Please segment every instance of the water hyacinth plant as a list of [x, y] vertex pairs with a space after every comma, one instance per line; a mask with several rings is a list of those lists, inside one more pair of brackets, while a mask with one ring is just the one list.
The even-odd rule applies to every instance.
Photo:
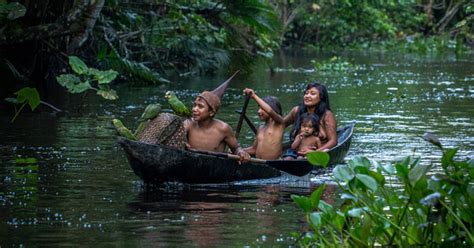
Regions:
[[[333, 170], [333, 178], [341, 189], [340, 202], [336, 207], [322, 200], [321, 196], [325, 188], [324, 183], [308, 197], [292, 195], [293, 201], [305, 211], [307, 223], [310, 227], [310, 232], [295, 236], [302, 247], [357, 247], [390, 246], [402, 247], [421, 246], [444, 247], [474, 247], [474, 241], [474, 181], [474, 158], [467, 161], [458, 161], [454, 160], [457, 149], [448, 149], [443, 147], [436, 136], [432, 134], [426, 134], [422, 137], [442, 150], [441, 166], [442, 172], [427, 176], [433, 165], [421, 163], [419, 158], [406, 157], [385, 166], [364, 157], [357, 157], [349, 161], [347, 165], [338, 165]], [[390, 184], [394, 181], [398, 182], [396, 186]]]

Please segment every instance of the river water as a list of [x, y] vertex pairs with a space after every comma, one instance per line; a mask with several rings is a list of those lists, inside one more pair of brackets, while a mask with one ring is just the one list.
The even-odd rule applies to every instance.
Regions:
[[[8, 123], [11, 116], [0, 116], [0, 157], [2, 164], [0, 168], [0, 247], [75, 246], [238, 247], [285, 247], [296, 246], [290, 232], [305, 230], [303, 212], [292, 203], [290, 198], [292, 194], [307, 195], [323, 181], [331, 181], [330, 172], [323, 175], [212, 185], [191, 185], [169, 184], [151, 192], [144, 191], [140, 180], [131, 170], [122, 150], [116, 143], [116, 138], [111, 119], [120, 117], [132, 130], [145, 106], [150, 103], [160, 103], [167, 109], [163, 93], [173, 89], [188, 106], [200, 91], [212, 88], [224, 80], [230, 73], [217, 76], [180, 79], [170, 85], [133, 87], [121, 85], [117, 90], [120, 97], [119, 101], [106, 101], [93, 94], [86, 95], [84, 103], [81, 97], [69, 97], [61, 107], [67, 114], [57, 116], [46, 113], [23, 114], [12, 124]], [[234, 111], [243, 105], [243, 87], [253, 87], [260, 96], [274, 95], [280, 98], [285, 114], [301, 100], [303, 89], [308, 82], [318, 81], [327, 85], [333, 110], [336, 115], [339, 126], [356, 121], [355, 132], [347, 159], [361, 155], [386, 164], [399, 156], [419, 155], [424, 163], [437, 163], [441, 153], [419, 137], [428, 131], [436, 133], [445, 147], [459, 147], [458, 159], [474, 158], [474, 59], [468, 56], [462, 57], [447, 55], [435, 57], [393, 54], [348, 53], [340, 55], [341, 60], [351, 62], [339, 68], [315, 69], [310, 60], [324, 61], [332, 57], [328, 55], [305, 55], [292, 53], [280, 56], [274, 63], [274, 73], [270, 73], [263, 65], [256, 66], [255, 72], [249, 75], [239, 75], [228, 90], [217, 117], [236, 127], [238, 116]], [[253, 136], [249, 128], [244, 125], [240, 140], [243, 145], [251, 144]], [[256, 104], [252, 101], [247, 112], [254, 123], [258, 123]], [[333, 202], [337, 199], [335, 187], [330, 186], [324, 196], [326, 201]], [[27, 164], [14, 162], [19, 158], [33, 158], [37, 161]]]

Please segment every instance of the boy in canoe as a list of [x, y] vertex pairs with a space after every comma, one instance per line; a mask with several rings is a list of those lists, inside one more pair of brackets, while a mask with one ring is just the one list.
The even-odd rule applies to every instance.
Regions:
[[281, 105], [277, 97], [271, 96], [267, 96], [262, 99], [255, 93], [253, 89], [246, 88], [243, 92], [256, 101], [259, 106], [258, 113], [260, 120], [264, 121], [264, 124], [260, 126], [257, 132], [257, 136], [252, 146], [244, 149], [250, 154], [253, 155], [257, 158], [269, 160], [273, 160], [277, 159], [281, 156], [282, 148], [282, 143], [285, 126], [283, 117], [281, 116], [282, 112]]
[[[220, 120], [213, 118], [218, 111], [221, 104], [220, 97], [222, 97], [226, 87], [223, 89], [220, 87], [213, 91], [204, 91], [194, 100], [192, 111], [192, 118], [184, 121], [184, 127], [187, 134], [188, 148], [217, 152], [224, 152], [226, 144], [230, 148], [232, 152], [240, 157], [240, 162], [248, 162], [250, 159], [250, 155], [240, 147], [231, 127], [226, 123]], [[221, 93], [217, 90], [221, 88]]]

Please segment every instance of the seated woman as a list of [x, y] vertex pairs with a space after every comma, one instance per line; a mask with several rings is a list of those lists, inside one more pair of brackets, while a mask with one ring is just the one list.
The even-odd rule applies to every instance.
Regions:
[[[318, 136], [321, 142], [321, 146], [316, 149], [322, 151], [327, 151], [337, 145], [337, 136], [336, 127], [337, 125], [335, 117], [331, 110], [329, 100], [328, 92], [325, 86], [318, 83], [309, 83], [304, 92], [303, 102], [291, 110], [284, 119], [286, 127], [292, 124], [294, 125], [290, 133], [290, 141], [293, 142], [298, 134], [297, 130], [300, 130], [301, 126], [300, 117], [305, 113], [314, 113], [320, 118], [320, 127]], [[283, 157], [287, 156], [295, 158], [298, 156], [295, 150], [289, 150], [283, 156]]]

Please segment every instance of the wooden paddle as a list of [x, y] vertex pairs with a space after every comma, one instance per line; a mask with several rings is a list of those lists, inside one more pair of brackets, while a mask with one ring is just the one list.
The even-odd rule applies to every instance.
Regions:
[[[257, 134], [257, 129], [250, 119], [245, 115], [247, 114], [242, 115], [244, 116], [244, 119], [248, 125], [254, 133], [255, 134]], [[242, 114], [242, 111], [240, 110], [235, 110], [236, 113]]]
[[[306, 160], [266, 160], [254, 158], [251, 158], [249, 162], [259, 164], [264, 164], [271, 167], [285, 172], [292, 175], [299, 176], [303, 176], [309, 173], [314, 167]], [[205, 151], [196, 149], [188, 148], [188, 151], [195, 152], [203, 154], [211, 155], [224, 158], [228, 158], [234, 160], [240, 160], [239, 156], [234, 154], [217, 152], [209, 151]], [[242, 166], [246, 166], [243, 163]]]
[[245, 96], [245, 101], [241, 112], [239, 120], [237, 126], [235, 134], [235, 137], [238, 139], [242, 125], [243, 121], [246, 111], [250, 98], [250, 96], [248, 95]]

